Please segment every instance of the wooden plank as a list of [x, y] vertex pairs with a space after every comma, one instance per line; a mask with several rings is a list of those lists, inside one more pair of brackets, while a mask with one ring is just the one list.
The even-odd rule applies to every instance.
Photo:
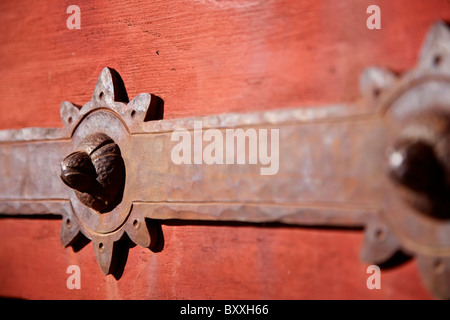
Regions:
[[[165, 99], [165, 119], [211, 114], [347, 102], [358, 99], [358, 77], [364, 67], [380, 65], [402, 71], [414, 66], [424, 36], [433, 21], [450, 18], [450, 2], [442, 0], [378, 0], [382, 13], [382, 30], [366, 29], [366, 9], [374, 1], [288, 1], [233, 0], [228, 2], [211, 0], [181, 1], [76, 1], [81, 9], [81, 30], [66, 29], [67, 8], [72, 2], [0, 1], [0, 130], [34, 126], [62, 126], [59, 116], [59, 105], [65, 99], [81, 105], [89, 100], [98, 75], [105, 65], [114, 68], [122, 75], [130, 97], [146, 91]], [[382, 290], [368, 290], [366, 286], [366, 266], [358, 259], [363, 235], [361, 231], [297, 228], [279, 228], [198, 224], [183, 225], [171, 224], [163, 225], [165, 245], [162, 251], [156, 253], [137, 247], [130, 249], [127, 264], [119, 281], [101, 274], [90, 245], [77, 252], [62, 248], [59, 239], [60, 220], [1, 219], [0, 224], [0, 296], [26, 298], [124, 298], [255, 299], [262, 298], [285, 299], [313, 298], [376, 299], [413, 299], [432, 298], [421, 282], [414, 260], [397, 268], [382, 270]], [[77, 263], [82, 269], [82, 290], [67, 290], [67, 266]]]
[[[90, 243], [76, 254], [71, 248], [63, 249], [59, 242], [60, 220], [39, 220], [2, 218], [0, 222], [0, 231], [2, 242], [0, 249], [0, 296], [40, 299], [430, 299], [430, 295], [424, 287], [417, 272], [416, 262], [412, 260], [396, 268], [383, 270], [381, 274], [381, 290], [369, 290], [365, 284], [370, 275], [366, 273], [367, 265], [360, 263], [359, 254], [363, 234], [357, 230], [319, 230], [310, 228], [235, 226], [201, 224], [183, 225], [171, 224], [163, 225], [164, 245], [161, 251], [155, 253], [139, 247], [130, 248], [127, 263], [119, 282], [112, 275], [104, 276], [99, 269]], [[66, 281], [69, 276], [66, 272], [68, 266], [73, 264], [81, 266], [81, 290], [67, 290]]]
[[56, 1], [37, 4], [33, 1], [3, 1], [0, 5], [0, 31], [2, 43], [0, 50], [0, 97], [0, 129], [34, 126], [61, 126], [59, 118], [59, 105], [65, 99], [82, 105], [89, 100], [98, 75], [105, 65], [115, 68], [122, 76], [131, 97], [146, 90], [159, 96], [165, 100], [165, 118], [184, 117], [235, 111], [246, 111], [352, 101], [358, 97], [358, 77], [363, 68], [372, 65], [382, 65], [400, 71], [412, 67], [415, 63], [420, 45], [427, 30], [434, 20], [450, 18], [450, 4], [445, 0], [415, 1], [377, 1], [382, 11], [382, 30], [368, 30], [366, 26], [366, 8], [374, 1], [274, 1], [234, 0], [229, 2], [210, 0], [184, 1], [77, 1], [81, 11], [81, 30], [67, 30], [66, 25], [68, 3]]

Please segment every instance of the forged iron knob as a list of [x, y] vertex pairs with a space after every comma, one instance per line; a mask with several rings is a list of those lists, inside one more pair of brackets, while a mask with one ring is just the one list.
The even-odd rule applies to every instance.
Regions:
[[415, 191], [431, 194], [436, 193], [440, 187], [444, 186], [444, 169], [436, 157], [435, 152], [432, 146], [422, 141], [413, 141], [405, 140], [399, 142], [389, 156], [388, 167], [390, 177], [395, 181]]
[[450, 218], [450, 118], [446, 115], [429, 112], [413, 119], [404, 127], [400, 129], [400, 135], [392, 146], [387, 161], [387, 169], [389, 178], [398, 186], [404, 199], [420, 213], [436, 218], [446, 219]]
[[61, 164], [61, 179], [65, 184], [73, 189], [77, 190], [81, 192], [87, 192], [95, 186], [97, 174], [94, 166], [89, 156], [86, 152], [78, 151], [71, 154], [65, 158]]
[[73, 189], [80, 201], [91, 208], [101, 213], [110, 211], [121, 202], [125, 180], [125, 167], [119, 147], [110, 137], [102, 133], [96, 133], [85, 138], [78, 147], [76, 151], [67, 156], [61, 163], [61, 180], [68, 186]]

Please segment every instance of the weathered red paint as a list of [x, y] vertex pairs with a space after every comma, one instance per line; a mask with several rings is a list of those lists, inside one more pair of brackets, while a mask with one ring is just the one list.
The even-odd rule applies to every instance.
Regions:
[[[115, 68], [122, 76], [131, 97], [141, 92], [150, 92], [161, 97], [165, 103], [164, 118], [174, 118], [237, 111], [247, 111], [353, 101], [359, 97], [358, 77], [365, 66], [380, 65], [402, 72], [414, 65], [426, 31], [435, 20], [450, 18], [450, 3], [444, 0], [420, 1], [377, 1], [382, 13], [382, 30], [366, 29], [366, 8], [374, 1], [260, 1], [254, 0], [214, 1], [134, 1], [128, 4], [121, 1], [78, 1], [82, 17], [80, 30], [66, 29], [67, 9], [71, 2], [37, 2], [25, 0], [0, 2], [0, 69], [0, 130], [30, 126], [60, 126], [59, 105], [64, 99], [81, 104], [89, 100], [98, 75], [105, 66]], [[364, 233], [357, 230], [323, 230], [310, 228], [237, 226], [202, 224], [162, 225], [165, 239], [163, 251], [155, 253], [138, 247], [130, 249], [127, 264], [119, 281], [112, 276], [103, 276], [97, 265], [90, 245], [77, 252], [62, 248], [59, 239], [60, 220], [1, 218], [0, 223], [0, 296], [31, 298], [241, 299], [246, 298], [295, 299], [308, 298], [381, 299], [413, 299], [432, 298], [421, 282], [414, 261], [382, 272], [382, 290], [367, 290], [366, 266], [358, 259]], [[81, 265], [82, 290], [70, 290], [66, 288], [67, 267], [72, 264]]]
[[[415, 262], [411, 261], [397, 268], [382, 271], [381, 290], [370, 290], [366, 288], [367, 266], [360, 262], [359, 254], [363, 234], [359, 231], [319, 230], [306, 228], [278, 227], [187, 225], [163, 225], [165, 245], [159, 254], [139, 247], [130, 248], [127, 264], [119, 282], [111, 274], [105, 277], [99, 269], [91, 246], [87, 246], [77, 253], [62, 247], [59, 242], [59, 220], [8, 219], [0, 221], [0, 231], [3, 239], [0, 254], [2, 261], [0, 265], [0, 295], [5, 296], [33, 298], [96, 299], [299, 299], [426, 299], [431, 297], [422, 284], [416, 270]], [[68, 290], [66, 286], [66, 268], [73, 263], [81, 267], [81, 290]]]

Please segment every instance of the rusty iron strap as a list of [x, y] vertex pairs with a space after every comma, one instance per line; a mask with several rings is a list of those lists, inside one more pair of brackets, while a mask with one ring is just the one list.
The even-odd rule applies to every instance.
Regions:
[[[184, 119], [161, 120], [161, 100], [156, 96], [143, 93], [129, 101], [119, 75], [113, 69], [105, 68], [100, 75], [91, 100], [81, 108], [67, 101], [61, 104], [62, 128], [30, 128], [0, 131], [0, 214], [5, 216], [54, 214], [62, 216], [61, 239], [64, 246], [72, 245], [80, 233], [92, 241], [97, 261], [104, 274], [111, 273], [114, 243], [122, 239], [125, 234], [137, 244], [149, 248], [155, 241], [148, 229], [148, 221], [174, 219], [261, 223], [274, 222], [304, 226], [365, 227], [365, 240], [361, 256], [364, 261], [379, 264], [385, 262], [400, 250], [417, 257], [425, 283], [439, 297], [450, 298], [450, 228], [447, 183], [450, 179], [450, 146], [447, 142], [450, 124], [450, 33], [446, 25], [439, 22], [432, 27], [424, 44], [417, 67], [404, 75], [397, 76], [383, 68], [368, 68], [361, 76], [360, 86], [362, 99], [353, 105], [334, 105], [317, 108], [295, 108], [262, 112], [224, 114]], [[227, 132], [249, 134], [227, 165]], [[188, 164], [174, 160], [173, 154], [182, 141], [181, 136], [191, 139], [182, 155], [189, 151]], [[207, 164], [204, 154], [214, 139], [215, 153], [222, 152], [222, 163]], [[264, 147], [272, 162], [263, 161], [260, 152]], [[243, 153], [246, 157], [239, 164], [237, 159]]]

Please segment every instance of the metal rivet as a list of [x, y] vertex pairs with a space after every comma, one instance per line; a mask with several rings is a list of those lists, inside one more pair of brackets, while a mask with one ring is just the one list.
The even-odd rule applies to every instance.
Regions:
[[374, 88], [373, 93], [374, 97], [377, 98], [379, 97], [381, 93], [381, 89], [379, 88]]
[[385, 240], [386, 236], [386, 231], [382, 228], [377, 228], [375, 231], [375, 237], [378, 241], [382, 241]]
[[440, 274], [444, 272], [445, 270], [445, 264], [443, 260], [439, 258], [437, 258], [434, 262], [434, 269], [435, 273]]
[[441, 55], [435, 55], [433, 58], [433, 65], [436, 66], [440, 65], [442, 61], [442, 59]]

